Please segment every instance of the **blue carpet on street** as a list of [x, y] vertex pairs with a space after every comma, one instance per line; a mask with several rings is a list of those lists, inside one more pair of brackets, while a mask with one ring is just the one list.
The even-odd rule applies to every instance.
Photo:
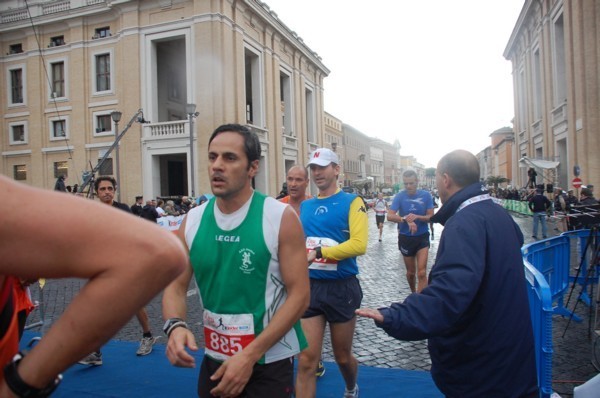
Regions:
[[[87, 366], [76, 364], [63, 374], [64, 380], [52, 397], [110, 397], [129, 398], [142, 397], [146, 398], [181, 397], [195, 397], [199, 364], [202, 362], [203, 350], [193, 354], [196, 359], [197, 369], [184, 369], [171, 366], [165, 355], [165, 345], [156, 344], [152, 353], [141, 358], [135, 355], [138, 343], [112, 340], [102, 347], [103, 366]], [[429, 372], [359, 366], [359, 383], [361, 398], [376, 397], [393, 397], [434, 398], [443, 397], [433, 382]], [[326, 374], [317, 381], [317, 398], [342, 397], [344, 389], [343, 380], [335, 363], [326, 362]], [[26, 345], [37, 333], [26, 332], [22, 340], [22, 345]]]

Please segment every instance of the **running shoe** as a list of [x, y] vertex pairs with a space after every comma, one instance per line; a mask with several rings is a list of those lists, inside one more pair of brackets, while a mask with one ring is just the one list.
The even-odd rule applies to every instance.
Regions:
[[320, 359], [316, 372], [316, 377], [321, 378], [319, 377], [323, 377], [326, 371], [326, 369], [324, 366], [323, 362]]
[[136, 355], [140, 356], [144, 356], [149, 354], [153, 351], [153, 346], [157, 340], [158, 336], [156, 337], [144, 337], [141, 339], [139, 347], [136, 353]]
[[358, 398], [359, 396], [359, 388], [356, 384], [353, 390], [349, 390], [345, 389], [344, 395], [343, 398]]
[[102, 357], [102, 353], [100, 352], [93, 352], [78, 362], [79, 364], [86, 365], [91, 365], [98, 366], [103, 364]]

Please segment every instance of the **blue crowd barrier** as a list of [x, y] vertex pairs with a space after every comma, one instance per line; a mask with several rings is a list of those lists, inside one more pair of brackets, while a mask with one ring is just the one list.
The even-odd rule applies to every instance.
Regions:
[[547, 398], [551, 397], [552, 391], [552, 355], [553, 351], [552, 340], [552, 318], [553, 312], [550, 288], [544, 276], [528, 260], [524, 259], [524, 265], [525, 277], [527, 284], [527, 291], [534, 336], [536, 357], [538, 384], [541, 398]]
[[[591, 232], [590, 228], [581, 230], [570, 231], [562, 233], [561, 236], [565, 236], [572, 240], [576, 240], [578, 249], [578, 255], [576, 258], [577, 263], [576, 266], [580, 268], [579, 273], [575, 275], [571, 275], [569, 279], [572, 283], [577, 284], [584, 288], [590, 284], [597, 284], [600, 277], [600, 267], [596, 267], [595, 274], [589, 278], [588, 277], [588, 269], [590, 260], [593, 256], [594, 246], [587, 247]], [[581, 301], [590, 307], [592, 301], [586, 290], [581, 293]], [[592, 237], [592, 243], [596, 242], [600, 242], [600, 237], [598, 234], [598, 230], [594, 230], [596, 235]]]
[[529, 244], [522, 247], [522, 256], [544, 276], [550, 289], [555, 314], [570, 317], [572, 316], [574, 321], [581, 322], [581, 318], [574, 314], [564, 306], [564, 295], [569, 286], [570, 258], [570, 241], [568, 237], [564, 236], [559, 236]]

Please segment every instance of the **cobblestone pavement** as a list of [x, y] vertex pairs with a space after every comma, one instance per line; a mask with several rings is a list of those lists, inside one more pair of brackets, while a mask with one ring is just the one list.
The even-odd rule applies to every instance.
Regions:
[[[369, 224], [370, 234], [367, 254], [359, 258], [360, 278], [364, 295], [363, 306], [376, 308], [404, 299], [410, 292], [405, 276], [404, 266], [397, 248], [396, 224], [385, 222], [382, 243], [378, 242], [374, 213], [369, 211]], [[591, 341], [588, 337], [588, 320], [589, 308], [579, 303], [577, 311], [585, 320], [580, 323], [571, 322], [565, 333], [567, 319], [554, 316], [553, 325], [554, 344], [553, 363], [553, 388], [564, 397], [570, 396], [574, 387], [594, 376], [597, 372], [591, 363]], [[395, 340], [376, 327], [370, 319], [358, 319], [354, 344], [354, 351], [361, 365], [412, 370], [429, 370], [431, 364], [425, 341], [408, 342]], [[45, 312], [47, 321], [45, 327], [60, 316], [65, 307], [85, 282], [75, 279], [60, 280], [48, 281], [44, 289]], [[192, 284], [188, 293], [188, 320], [200, 335], [200, 303]], [[157, 335], [162, 335], [161, 294], [146, 306], [150, 319], [152, 331]], [[136, 341], [141, 338], [141, 330], [135, 317], [114, 337], [119, 340]], [[531, 242], [531, 217], [515, 215], [513, 217], [522, 229], [527, 243]], [[436, 223], [428, 264], [429, 270], [434, 261], [441, 232], [443, 227]], [[330, 340], [325, 338], [323, 355], [324, 361], [333, 361]], [[37, 311], [30, 317], [30, 323], [40, 320]], [[35, 288], [33, 292], [34, 299], [39, 299], [39, 291]]]

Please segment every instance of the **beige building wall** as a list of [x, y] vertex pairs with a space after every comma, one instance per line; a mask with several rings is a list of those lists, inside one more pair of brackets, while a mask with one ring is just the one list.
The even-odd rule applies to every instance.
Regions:
[[375, 179], [375, 185], [378, 191], [386, 191], [386, 192], [399, 182], [398, 169], [399, 147], [398, 141], [394, 144], [375, 138], [371, 138], [371, 146], [378, 148], [378, 152], [371, 151], [371, 167], [372, 175]]
[[[256, 179], [256, 188], [272, 196], [278, 192], [290, 163], [305, 163], [309, 153], [323, 142], [324, 121], [323, 100], [323, 79], [330, 73], [319, 57], [264, 4], [258, 0], [175, 1], [155, 0], [114, 2], [99, 0], [55, 2], [41, 1], [30, 7], [32, 22], [20, 1], [13, 0], [0, 3], [0, 59], [2, 77], [0, 81], [1, 136], [0, 149], [0, 173], [12, 177], [26, 178], [21, 182], [52, 190], [56, 177], [55, 162], [65, 162], [68, 184], [81, 183], [81, 175], [104, 155], [116, 139], [112, 121], [107, 131], [97, 132], [98, 120], [114, 111], [122, 111], [119, 132], [130, 125], [119, 146], [121, 201], [132, 203], [135, 195], [142, 194], [147, 197], [189, 194], [193, 185], [196, 195], [209, 191], [206, 156], [209, 135], [216, 126], [225, 123], [245, 124], [258, 133], [262, 144], [261, 170]], [[57, 62], [64, 62], [65, 95], [53, 99], [45, 70]], [[96, 58], [103, 55], [110, 57], [110, 89], [96, 90]], [[12, 102], [12, 71], [22, 71], [22, 99]], [[51, 140], [52, 120], [66, 121], [66, 136]], [[190, 148], [194, 149], [194, 182], [191, 177]], [[185, 104], [196, 104], [196, 115], [187, 112]], [[51, 40], [62, 35], [65, 42], [50, 46]], [[21, 127], [25, 130], [24, 139], [13, 140]], [[110, 156], [115, 166], [116, 150]], [[41, 39], [39, 49], [34, 33]]]
[[[562, 187], [571, 187], [574, 166], [580, 166], [583, 183], [596, 185], [600, 183], [600, 107], [599, 99], [600, 87], [600, 68], [598, 55], [600, 48], [600, 2], [587, 0], [558, 1], [554, 0], [526, 0], [504, 53], [505, 58], [512, 62], [515, 99], [515, 158], [519, 159], [524, 156], [534, 159], [556, 160], [561, 163], [554, 173], [544, 173], [545, 183], [553, 183]], [[516, 178], [520, 187], [527, 182], [526, 167], [521, 167]]]
[[383, 147], [384, 151], [384, 176], [386, 188], [394, 189], [400, 182], [399, 164], [400, 148], [400, 144], [397, 139], [392, 145], [384, 141]]
[[488, 146], [483, 150], [479, 152], [476, 156], [478, 160], [480, 168], [480, 178], [483, 182], [490, 176], [494, 175], [494, 170], [492, 166], [493, 160], [493, 154], [492, 147]]
[[345, 177], [344, 186], [357, 186], [362, 188], [367, 181], [368, 173], [368, 165], [370, 162], [370, 143], [371, 139], [365, 134], [348, 124], [344, 123], [342, 125], [346, 158], [344, 163]]
[[516, 188], [517, 181], [513, 180], [514, 172], [513, 151], [514, 135], [513, 128], [505, 127], [500, 129], [499, 129], [490, 134], [491, 142], [490, 152], [489, 153], [491, 157], [491, 164], [490, 175], [507, 178], [509, 182], [501, 185], [504, 187], [511, 185]]
[[329, 113], [325, 112], [324, 123], [324, 146], [333, 150], [338, 155], [340, 162], [340, 172], [338, 180], [338, 184], [343, 187], [345, 178], [344, 165], [346, 157], [342, 128], [342, 121]]

